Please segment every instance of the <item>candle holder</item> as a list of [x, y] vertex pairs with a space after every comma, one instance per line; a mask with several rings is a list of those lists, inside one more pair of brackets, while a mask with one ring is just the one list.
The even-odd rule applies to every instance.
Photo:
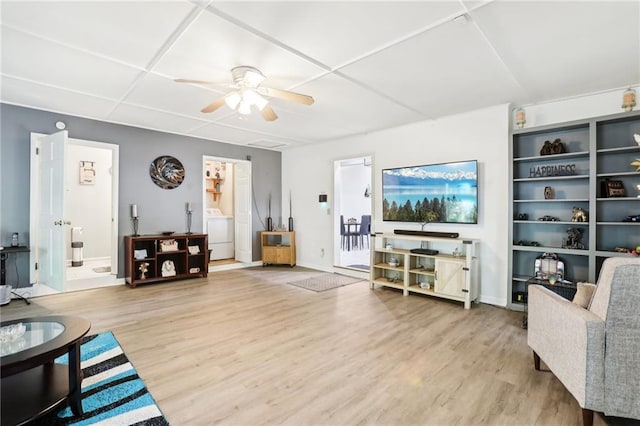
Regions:
[[191, 211], [187, 211], [186, 213], [187, 227], [187, 234], [192, 234], [191, 230], [192, 222], [192, 213]]
[[139, 222], [139, 218], [138, 217], [134, 217], [132, 218], [133, 226], [133, 236], [139, 236], [138, 231]]
[[515, 123], [517, 127], [518, 128], [523, 129], [526, 122], [526, 118], [525, 111], [521, 108], [519, 108], [515, 110]]

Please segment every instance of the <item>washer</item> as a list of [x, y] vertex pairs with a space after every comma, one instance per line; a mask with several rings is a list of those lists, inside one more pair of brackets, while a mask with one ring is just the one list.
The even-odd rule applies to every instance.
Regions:
[[206, 210], [207, 218], [208, 247], [210, 251], [210, 260], [231, 259], [235, 257], [234, 246], [234, 220], [233, 216], [228, 216], [224, 215], [216, 208]]

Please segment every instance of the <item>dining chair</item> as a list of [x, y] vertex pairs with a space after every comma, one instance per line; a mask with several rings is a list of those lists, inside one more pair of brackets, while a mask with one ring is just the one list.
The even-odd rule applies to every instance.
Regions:
[[343, 214], [340, 217], [340, 225], [341, 243], [341, 247], [344, 251], [345, 247], [349, 251], [351, 250], [352, 240], [356, 238], [360, 234], [353, 232], [349, 232], [345, 224]]
[[364, 241], [366, 237], [367, 248], [369, 248], [369, 237], [371, 230], [371, 215], [362, 215], [361, 220], [358, 236], [359, 236], [360, 248], [364, 248]]

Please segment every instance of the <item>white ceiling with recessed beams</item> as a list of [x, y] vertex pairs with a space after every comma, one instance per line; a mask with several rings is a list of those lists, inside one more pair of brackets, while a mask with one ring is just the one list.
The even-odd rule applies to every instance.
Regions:
[[[342, 1], [255, 1], [1, 1], [1, 29], [0, 98], [1, 102], [225, 142], [279, 150], [351, 136], [509, 102], [525, 105], [629, 86], [640, 82], [640, 1]], [[311, 107], [273, 98], [271, 105], [280, 118], [273, 122], [264, 121], [258, 113], [244, 117], [224, 106], [209, 115], [199, 110], [229, 91], [222, 84], [231, 82], [230, 68], [241, 65], [255, 66], [268, 77], [262, 85], [313, 95], [315, 102]], [[202, 86], [175, 83], [176, 78], [211, 80], [221, 85]]]

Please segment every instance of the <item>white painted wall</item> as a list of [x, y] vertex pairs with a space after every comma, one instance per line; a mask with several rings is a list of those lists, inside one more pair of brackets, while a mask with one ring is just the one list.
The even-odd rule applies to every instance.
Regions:
[[[111, 221], [112, 177], [111, 173], [112, 161], [112, 150], [85, 146], [69, 143], [67, 151], [67, 168], [66, 173], [67, 193], [66, 216], [71, 222], [73, 227], [79, 226], [83, 228], [82, 242], [84, 242], [83, 255], [85, 259], [94, 258], [108, 258], [111, 254]], [[79, 166], [81, 161], [93, 161], [96, 174], [94, 185], [81, 185], [79, 177]], [[72, 257], [70, 230], [67, 239], [67, 261]]]
[[371, 199], [364, 196], [365, 188], [371, 183], [371, 166], [367, 167], [362, 164], [358, 165], [342, 166], [339, 171], [342, 184], [342, 192], [338, 195], [341, 197], [340, 204], [340, 210], [338, 213], [344, 215], [345, 221], [350, 218], [355, 218], [359, 221], [362, 215], [371, 214]]
[[392, 232], [395, 228], [420, 229], [420, 224], [383, 223], [381, 219], [381, 172], [383, 168], [476, 159], [479, 163], [479, 223], [474, 225], [430, 224], [428, 230], [459, 232], [461, 237], [481, 239], [480, 250], [481, 302], [503, 306], [507, 304], [508, 217], [508, 154], [510, 106], [505, 104], [430, 121], [426, 121], [360, 136], [338, 140], [329, 143], [306, 146], [284, 151], [282, 155], [282, 169], [283, 195], [291, 191], [293, 195], [298, 265], [332, 271], [334, 227], [332, 208], [323, 208], [318, 202], [318, 194], [327, 193], [329, 207], [334, 205], [334, 173], [333, 164], [335, 160], [371, 155], [373, 162], [373, 232]]

